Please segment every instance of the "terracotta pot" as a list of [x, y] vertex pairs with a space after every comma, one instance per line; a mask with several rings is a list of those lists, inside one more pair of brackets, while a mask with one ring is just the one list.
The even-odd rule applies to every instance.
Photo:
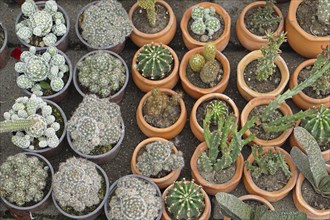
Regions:
[[[162, 79], [158, 80], [153, 80], [143, 77], [137, 68], [137, 63], [136, 61], [138, 56], [143, 48], [142, 46], [135, 54], [133, 58], [131, 69], [132, 74], [132, 78], [135, 84], [140, 90], [144, 92], [148, 92], [153, 89], [156, 88], [165, 88], [172, 89], [177, 83], [179, 79], [178, 68], [179, 70], [179, 60], [177, 56], [177, 55], [173, 49], [166, 45], [163, 45], [163, 47], [168, 49], [170, 52], [173, 58], [173, 64], [172, 72], [169, 73], [168, 76]], [[155, 43], [156, 46], [159, 43]]]
[[9, 59], [9, 50], [7, 45], [8, 39], [8, 35], [6, 27], [0, 21], [0, 29], [2, 29], [4, 33], [4, 41], [2, 45], [0, 45], [0, 69], [4, 68], [6, 65]]
[[[201, 191], [204, 197], [204, 200], [205, 206], [204, 210], [202, 214], [198, 219], [199, 220], [205, 220], [210, 219], [211, 211], [211, 203], [209, 197], [203, 189], [202, 187], [201, 190]], [[166, 197], [169, 191], [174, 185], [175, 184], [172, 184], [166, 188], [162, 195], [163, 206], [162, 210], [162, 220], [172, 220], [171, 216], [167, 213], [165, 202]], [[193, 184], [196, 186], [197, 186], [197, 184]], [[191, 181], [186, 181], [189, 182]]]
[[[292, 97], [293, 100], [296, 105], [302, 109], [306, 109], [310, 108], [314, 106], [319, 106], [323, 104], [324, 105], [328, 108], [330, 108], [330, 96], [328, 96], [322, 99], [316, 99], [309, 96], [302, 92], [301, 92], [296, 95]], [[290, 90], [291, 89], [298, 84], [298, 76], [303, 69], [315, 63], [316, 59], [310, 59], [305, 61], [298, 65], [298, 66], [293, 73], [290, 79], [289, 86]]]
[[84, 55], [77, 63], [74, 69], [73, 75], [73, 79], [74, 85], [76, 89], [82, 97], [85, 97], [86, 94], [82, 91], [80, 87], [80, 83], [78, 81], [78, 69], [77, 64], [81, 62], [89, 56], [93, 55], [98, 52], [101, 51], [109, 54], [121, 60], [122, 64], [124, 65], [126, 78], [124, 84], [119, 91], [114, 94], [107, 97], [111, 102], [119, 103], [123, 98], [129, 79], [129, 71], [126, 63], [121, 56], [120, 57], [117, 53], [107, 50], [95, 50], [97, 51], [92, 51]]
[[[262, 46], [266, 46], [268, 44], [268, 40], [263, 36], [259, 36], [254, 34], [248, 30], [245, 24], [245, 16], [248, 11], [254, 8], [266, 6], [266, 2], [264, 1], [259, 1], [257, 2], [253, 2], [247, 5], [240, 14], [236, 22], [236, 33], [239, 40], [242, 45], [243, 46], [247, 49], [251, 51], [260, 49]], [[281, 17], [281, 20], [275, 32], [273, 33], [277, 36], [280, 35], [284, 30], [284, 19], [283, 15], [280, 10], [275, 4], [273, 8], [276, 14], [280, 17]]]
[[295, 0], [290, 2], [290, 4], [287, 17], [286, 16], [285, 28], [287, 32], [287, 36], [288, 42], [295, 52], [305, 57], [310, 58], [314, 58], [322, 52], [322, 46], [324, 47], [330, 44], [330, 37], [328, 36], [322, 37], [318, 37], [310, 34], [304, 31], [300, 26], [297, 21], [296, 15], [298, 6], [304, 1], [302, 0]]
[[192, 132], [197, 139], [201, 142], [205, 141], [203, 128], [200, 126], [197, 120], [197, 110], [202, 103], [209, 100], [218, 99], [224, 101], [232, 108], [234, 116], [236, 117], [238, 124], [239, 116], [239, 111], [236, 105], [232, 99], [227, 96], [223, 94], [217, 93], [212, 93], [201, 96], [197, 101], [196, 101], [191, 111], [190, 118], [190, 127]]
[[[248, 102], [241, 113], [241, 126], [243, 127], [248, 120], [248, 117], [250, 113], [255, 107], [268, 104], [276, 97], [261, 97], [263, 96], [252, 99]], [[293, 128], [290, 128], [285, 131], [278, 137], [274, 139], [270, 140], [264, 140], [256, 137], [248, 144], [251, 145], [256, 144], [265, 147], [276, 146], [281, 147], [284, 143], [289, 137], [293, 130]], [[281, 104], [280, 104], [278, 108], [283, 114], [284, 115], [291, 115], [292, 111], [290, 107], [285, 102]], [[244, 137], [250, 136], [251, 132], [252, 131], [248, 130], [244, 133]]]
[[248, 101], [252, 99], [253, 98], [263, 96], [276, 96], [282, 93], [285, 88], [287, 83], [288, 83], [290, 76], [289, 70], [286, 64], [286, 63], [281, 56], [277, 56], [275, 59], [275, 64], [278, 68], [280, 72], [281, 76], [281, 80], [277, 88], [274, 90], [270, 92], [264, 93], [260, 93], [251, 89], [247, 84], [244, 78], [244, 72], [247, 65], [253, 61], [263, 56], [260, 50], [256, 50], [251, 52], [244, 57], [243, 58], [239, 63], [237, 67], [237, 86], [240, 93], [244, 98], [244, 99]]
[[195, 99], [197, 99], [206, 94], [213, 93], [223, 93], [225, 90], [228, 84], [230, 75], [230, 64], [228, 60], [221, 52], [217, 51], [216, 54], [216, 60], [218, 60], [221, 64], [223, 69], [223, 73], [221, 81], [216, 85], [214, 87], [208, 88], [201, 88], [194, 85], [188, 80], [187, 76], [186, 69], [189, 64], [189, 58], [195, 54], [202, 53], [203, 49], [203, 47], [198, 47], [200, 48], [195, 48], [186, 53], [182, 59], [180, 66], [179, 73], [183, 89], [184, 89], [187, 94]]
[[[173, 39], [176, 32], [177, 23], [176, 21], [176, 17], [170, 5], [164, 1], [162, 0], [156, 0], [156, 3], [160, 4], [165, 7], [168, 12], [169, 16], [169, 21], [167, 25], [164, 29], [159, 32], [152, 34], [145, 33], [140, 31], [133, 25], [133, 30], [130, 36], [131, 40], [139, 47], [141, 47], [146, 44], [153, 43], [151, 42], [157, 43], [161, 43], [166, 45], [170, 43], [172, 39]], [[129, 11], [128, 15], [131, 21], [132, 21], [133, 13], [139, 8], [138, 3], [135, 3], [131, 8]]]
[[[246, 189], [250, 194], [253, 194], [258, 195], [266, 199], [270, 202], [275, 202], [280, 200], [284, 198], [294, 187], [298, 176], [298, 172], [290, 156], [291, 155], [281, 148], [276, 148], [277, 152], [278, 151], [285, 156], [285, 160], [288, 165], [292, 175], [285, 186], [281, 189], [277, 191], [271, 192], [262, 189], [257, 186], [253, 181], [251, 174], [251, 172], [247, 170], [246, 166], [244, 166], [244, 171], [243, 182]], [[275, 150], [273, 147], [264, 147], [263, 150], [263, 154], [267, 153], [270, 150], [275, 153]], [[253, 155], [251, 153], [247, 160], [250, 164], [253, 163], [254, 159]]]
[[[271, 203], [262, 197], [261, 197], [257, 195], [247, 194], [249, 195], [244, 195], [239, 197], [240, 200], [243, 201], [252, 201], [250, 200], [254, 201], [259, 202], [268, 207], [269, 210], [274, 211], [275, 211], [275, 209]], [[224, 216], [223, 220], [230, 220], [232, 219], [226, 216]]]
[[200, 174], [197, 166], [198, 160], [202, 153], [208, 149], [206, 142], [202, 142], [202, 143], [198, 145], [194, 152], [192, 158], [191, 156], [190, 164], [192, 177], [196, 180], [196, 183], [200, 184], [206, 192], [210, 195], [214, 195], [218, 192], [230, 192], [236, 188], [239, 183], [242, 176], [244, 163], [244, 159], [241, 153], [236, 160], [236, 168], [235, 173], [231, 180], [225, 183], [221, 184], [217, 184], [211, 183], [205, 180]]
[[188, 23], [191, 17], [192, 9], [196, 6], [200, 6], [205, 8], [214, 7], [216, 11], [216, 13], [222, 17], [224, 21], [224, 31], [222, 35], [217, 39], [213, 41], [219, 51], [223, 51], [229, 42], [230, 36], [231, 19], [229, 15], [224, 8], [219, 5], [219, 4], [207, 2], [201, 2], [187, 9], [183, 15], [180, 25], [184, 42], [185, 46], [189, 49], [191, 49], [204, 46], [207, 43], [198, 41], [191, 37], [188, 31]]
[[[187, 114], [185, 105], [183, 100], [181, 98], [179, 102], [181, 111], [180, 115], [178, 119], [174, 124], [169, 127], [165, 128], [158, 128], [154, 127], [146, 122], [143, 116], [143, 114], [142, 110], [146, 100], [151, 94], [152, 91], [150, 91], [144, 95], [140, 101], [136, 111], [136, 117], [138, 126], [140, 129], [146, 136], [151, 137], [160, 137], [165, 139], [169, 139], [173, 138], [179, 134], [182, 130], [184, 128], [187, 117]], [[161, 88], [158, 89], [158, 90], [165, 93], [169, 95], [173, 95], [177, 94], [173, 90]]]

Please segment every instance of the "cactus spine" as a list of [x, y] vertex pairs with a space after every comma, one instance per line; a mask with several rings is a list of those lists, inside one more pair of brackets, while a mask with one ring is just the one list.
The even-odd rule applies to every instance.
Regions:
[[156, 0], [137, 0], [137, 2], [139, 6], [147, 11], [147, 15], [149, 23], [151, 27], [155, 27], [156, 25], [156, 17], [157, 15], [155, 7]]

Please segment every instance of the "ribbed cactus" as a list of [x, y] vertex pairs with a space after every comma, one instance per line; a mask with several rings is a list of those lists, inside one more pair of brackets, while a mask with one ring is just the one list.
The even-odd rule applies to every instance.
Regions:
[[203, 56], [200, 54], [196, 54], [192, 55], [189, 59], [189, 64], [192, 70], [196, 72], [200, 72], [200, 71], [203, 67], [204, 66], [206, 61], [205, 60], [204, 56]]
[[152, 43], [153, 44], [149, 44], [145, 45], [137, 57], [137, 67], [138, 71], [140, 71], [143, 76], [149, 79], [161, 79], [167, 76], [167, 75], [170, 71], [172, 67], [173, 59], [173, 57], [170, 51], [165, 47], [161, 44], [156, 45]]
[[327, 25], [329, 25], [330, 23], [330, 0], [318, 0], [317, 11], [317, 16], [318, 20], [322, 22]]
[[217, 78], [220, 72], [220, 66], [218, 62], [219, 61], [213, 60], [209, 61], [207, 61], [203, 67], [200, 72], [200, 78], [204, 83], [208, 84], [212, 84]]
[[21, 119], [23, 120], [8, 121], [4, 121], [0, 122], [0, 133], [9, 132], [18, 131], [23, 130], [28, 128], [34, 124], [34, 120], [32, 119]]
[[203, 55], [206, 60], [206, 61], [210, 61], [215, 60], [217, 49], [214, 43], [213, 42], [210, 42], [206, 43], [203, 47]]
[[139, 6], [147, 11], [147, 15], [149, 23], [151, 27], [155, 27], [156, 25], [156, 19], [157, 15], [155, 6], [156, 0], [137, 0], [137, 2]]
[[165, 198], [165, 204], [169, 212], [176, 220], [185, 219], [197, 219], [203, 212], [205, 205], [204, 201], [204, 197], [201, 191], [202, 187], [194, 184], [194, 180], [189, 182], [184, 179], [179, 182], [174, 182], [174, 186], [169, 189], [168, 193]]
[[305, 129], [301, 127], [296, 127], [294, 130], [294, 136], [297, 141], [302, 148], [306, 151], [307, 156], [296, 147], [293, 148], [290, 153], [293, 160], [298, 169], [311, 184], [316, 192], [326, 198], [330, 198], [330, 176], [327, 171], [325, 162], [322, 157], [320, 148], [317, 142], [311, 134]]
[[227, 105], [222, 101], [220, 100], [213, 100], [207, 104], [207, 109], [211, 109], [210, 110], [212, 114], [212, 118], [213, 122], [217, 123], [219, 120], [224, 119], [221, 117], [227, 117], [229, 113]]

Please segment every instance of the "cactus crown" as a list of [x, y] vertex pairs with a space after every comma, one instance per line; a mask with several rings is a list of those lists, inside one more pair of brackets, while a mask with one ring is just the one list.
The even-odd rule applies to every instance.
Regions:
[[214, 8], [212, 7], [208, 8], [204, 8], [200, 6], [194, 6], [192, 10], [191, 18], [193, 19], [193, 23], [191, 24], [191, 28], [192, 32], [198, 35], [205, 35], [207, 38], [206, 42], [210, 39], [212, 39], [212, 35], [216, 32], [221, 29], [221, 23], [219, 19], [215, 16], [216, 12]]
[[165, 47], [161, 44], [156, 45], [154, 43], [145, 45], [137, 57], [137, 67], [138, 71], [140, 71], [143, 76], [149, 79], [158, 80], [163, 78], [167, 76], [171, 70], [172, 69], [173, 57], [170, 51]]
[[139, 6], [147, 11], [147, 15], [149, 23], [149, 24], [151, 27], [155, 27], [156, 25], [156, 19], [157, 15], [155, 6], [156, 0], [137, 0], [137, 2]]
[[211, 113], [211, 120], [216, 123], [220, 120], [228, 116], [229, 114], [228, 108], [224, 102], [219, 100], [213, 100], [207, 104], [207, 112], [209, 108]]
[[197, 219], [203, 212], [205, 206], [203, 193], [201, 191], [202, 187], [194, 184], [194, 180], [189, 182], [184, 179], [181, 182], [175, 181], [173, 187], [170, 188], [165, 198], [165, 204], [168, 210], [173, 216], [176, 220], [183, 219]]
[[330, 25], [330, 1], [328, 0], [318, 0], [317, 11], [317, 16], [318, 20], [322, 22], [327, 25]]
[[295, 164], [299, 170], [311, 184], [316, 192], [326, 198], [330, 198], [330, 176], [327, 171], [325, 162], [322, 157], [319, 145], [312, 135], [305, 129], [301, 127], [296, 127], [294, 130], [294, 136], [299, 144], [306, 152], [307, 156], [296, 147], [293, 148], [290, 153], [293, 160]]

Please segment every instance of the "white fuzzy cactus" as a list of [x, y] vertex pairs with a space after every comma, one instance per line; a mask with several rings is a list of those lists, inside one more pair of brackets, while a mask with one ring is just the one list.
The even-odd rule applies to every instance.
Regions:
[[193, 6], [191, 18], [195, 21], [191, 24], [191, 28], [192, 32], [198, 35], [204, 35], [209, 39], [211, 39], [212, 35], [219, 30], [220, 30], [221, 26], [220, 20], [216, 17], [215, 16], [216, 12], [214, 8], [212, 7], [208, 8], [204, 8], [200, 6], [195, 6], [194, 8]]
[[317, 12], [318, 20], [319, 20], [325, 24], [330, 25], [330, 0], [318, 0], [318, 8]]

